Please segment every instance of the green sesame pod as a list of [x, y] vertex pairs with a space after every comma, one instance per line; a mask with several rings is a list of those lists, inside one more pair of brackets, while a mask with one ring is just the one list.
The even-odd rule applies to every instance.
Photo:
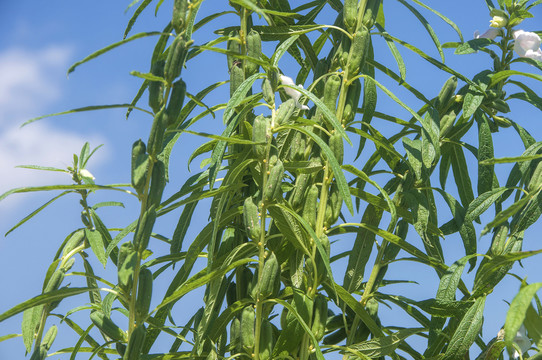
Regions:
[[52, 325], [49, 329], [44, 336], [40, 346], [45, 347], [47, 351], [48, 350], [50, 349], [57, 335], [58, 330], [56, 325]]
[[261, 325], [261, 329], [259, 345], [259, 360], [267, 360], [271, 359], [273, 348], [274, 343], [273, 334], [273, 327], [271, 323], [266, 319], [264, 319]]
[[154, 225], [156, 218], [156, 210], [155, 205], [151, 205], [144, 213], [142, 217], [139, 219], [137, 227], [134, 236], [134, 246], [135, 250], [141, 253], [147, 248]]
[[47, 356], [47, 349], [43, 347], [40, 346], [35, 348], [30, 359], [31, 360], [45, 360]]
[[253, 279], [254, 281], [254, 275], [251, 270], [247, 267], [243, 267], [240, 269], [238, 269], [237, 276], [238, 274], [237, 281], [236, 289], [237, 295], [237, 299], [244, 299], [250, 297], [252, 289]]
[[164, 77], [168, 83], [172, 84], [171, 83], [180, 75], [185, 62], [188, 50], [189, 44], [184, 39], [183, 35], [177, 35], [170, 46], [164, 69]]
[[252, 197], [245, 198], [243, 209], [243, 217], [248, 237], [254, 240], [259, 241], [261, 232], [260, 226], [259, 213], [258, 207], [253, 201]]
[[163, 140], [167, 123], [167, 118], [165, 115], [165, 110], [163, 107], [155, 116], [153, 122], [150, 132], [149, 137], [147, 144], [147, 150], [148, 154], [155, 156], [161, 153], [163, 145]]
[[333, 345], [338, 343], [345, 339], [347, 335], [346, 332], [345, 328], [343, 327], [332, 333], [326, 336], [323, 340], [323, 344], [326, 345]]
[[363, 68], [367, 54], [368, 54], [370, 45], [371, 38], [368, 28], [364, 26], [357, 30], [352, 41], [352, 45], [350, 48], [350, 58], [348, 64], [348, 77], [351, 78], [355, 76], [360, 73]]
[[235, 317], [232, 321], [230, 327], [230, 343], [231, 351], [238, 353], [242, 352], [241, 351], [240, 332], [241, 328], [240, 321], [238, 317]]
[[275, 93], [272, 86], [271, 81], [267, 78], [265, 78], [262, 82], [262, 92], [263, 98], [266, 103], [272, 106], [275, 102]]
[[164, 189], [166, 184], [165, 165], [161, 160], [155, 162], [152, 171], [150, 187], [148, 199], [148, 206], [154, 205], [156, 208], [160, 205]]
[[85, 237], [84, 230], [79, 230], [75, 232], [74, 232], [63, 248], [63, 256], [65, 256], [75, 249], [76, 248], [83, 244], [84, 242]]
[[354, 121], [355, 115], [356, 115], [360, 97], [362, 85], [359, 78], [352, 82], [348, 88], [346, 98], [345, 107], [344, 105], [342, 124], [348, 124]]
[[144, 325], [140, 323], [133, 331], [130, 336], [129, 342], [122, 360], [139, 360], [140, 358], [142, 348], [145, 341], [146, 333], [146, 329]]
[[166, 107], [167, 125], [169, 127], [174, 126], [183, 106], [186, 92], [186, 84], [181, 78], [173, 84], [172, 90], [167, 108]]
[[116, 342], [115, 345], [117, 351], [120, 356], [123, 357], [126, 351], [126, 345], [122, 343]]
[[336, 74], [329, 76], [325, 84], [324, 97], [323, 101], [326, 106], [334, 113], [336, 112], [337, 99], [339, 95], [342, 81], [340, 77]]
[[44, 294], [45, 293], [56, 290], [59, 288], [64, 278], [66, 270], [62, 268], [58, 268], [60, 269], [55, 270], [53, 274], [50, 278], [44, 290]]
[[542, 183], [542, 161], [538, 161], [538, 163], [535, 168], [529, 180], [527, 188], [528, 192], [532, 192], [538, 189]]
[[142, 194], [144, 190], [146, 179], [148, 164], [148, 156], [146, 153], [146, 147], [144, 142], [140, 139], [133, 143], [132, 147], [131, 170], [131, 179], [132, 187], [136, 190], [138, 194]]
[[126, 335], [124, 331], [119, 327], [108, 317], [104, 313], [100, 311], [92, 311], [90, 315], [91, 320], [95, 326], [107, 336], [112, 339], [116, 341], [125, 342], [126, 340]]
[[344, 157], [344, 147], [342, 135], [337, 131], [333, 130], [331, 136], [329, 140], [329, 146], [338, 163], [342, 165]]
[[288, 151], [288, 157], [290, 161], [296, 161], [301, 160], [300, 154], [304, 154], [304, 150], [306, 149], [306, 143], [305, 139], [304, 134], [301, 133], [296, 131], [290, 144], [290, 147]]
[[266, 259], [264, 265], [262, 273], [262, 278], [260, 284], [260, 298], [276, 297], [280, 288], [280, 265], [273, 251], [270, 256]]
[[357, 18], [358, 6], [358, 0], [344, 0], [343, 13], [343, 18], [344, 24], [347, 30], [352, 33], [355, 31]]
[[151, 300], [152, 296], [153, 278], [152, 272], [147, 268], [142, 268], [139, 274], [137, 294], [136, 303], [136, 315], [139, 322], [143, 320], [147, 317], [150, 307]]
[[133, 280], [133, 275], [134, 269], [136, 265], [137, 259], [137, 255], [131, 242], [126, 242], [121, 245], [119, 252], [118, 260], [117, 264], [118, 268], [118, 278], [119, 286], [128, 293], [132, 286]]
[[445, 83], [441, 89], [435, 101], [434, 106], [441, 114], [445, 110], [445, 106], [451, 101], [454, 96], [457, 86], [458, 82], [456, 76], [451, 76]]
[[172, 24], [178, 34], [181, 33], [186, 23], [186, 19], [188, 7], [189, 0], [174, 0], [173, 14], [172, 19]]
[[258, 115], [254, 120], [253, 126], [252, 130], [253, 130], [252, 138], [253, 142], [262, 143], [253, 145], [253, 151], [255, 156], [260, 160], [264, 160], [267, 156], [267, 140], [271, 137], [270, 124], [270, 119], [263, 116], [264, 115]]
[[452, 128], [453, 124], [455, 121], [457, 117], [457, 115], [454, 109], [453, 109], [441, 117], [440, 122], [440, 134], [441, 138], [444, 138]]
[[281, 160], [279, 159], [269, 172], [269, 174], [263, 196], [264, 201], [269, 202], [281, 198], [282, 192], [281, 187], [282, 183], [282, 179], [284, 175], [284, 166]]
[[508, 105], [505, 100], [499, 99], [494, 99], [489, 106], [499, 112], [506, 113], [510, 112], [510, 109]]
[[332, 182], [328, 200], [328, 205], [326, 209], [326, 216], [324, 224], [327, 228], [331, 227], [338, 219], [340, 215], [343, 200], [339, 192], [338, 186], [336, 182]]
[[226, 293], [226, 298], [227, 306], [231, 306], [233, 303], [237, 301], [237, 295], [236, 284], [233, 282], [231, 282], [228, 286]]
[[366, 6], [364, 15], [362, 21], [363, 26], [364, 26], [369, 29], [373, 27], [377, 17], [380, 5], [382, 0], [368, 0]]
[[240, 41], [239, 36], [237, 32], [231, 31], [229, 35], [230, 40], [227, 41], [227, 50], [231, 53], [227, 55], [227, 59], [228, 69], [232, 70], [232, 68], [237, 61], [239, 61], [238, 57], [237, 57], [233, 54], [240, 54]]
[[304, 200], [304, 196], [309, 179], [310, 179], [310, 175], [306, 173], [301, 173], [296, 179], [295, 185], [294, 189], [290, 198], [290, 203], [294, 209], [298, 209], [302, 205]]
[[[162, 106], [163, 101], [164, 83], [161, 81], [150, 81], [148, 86], [149, 94], [149, 105], [156, 114]], [[151, 67], [151, 74], [160, 77], [164, 77], [165, 60], [158, 60], [153, 63]]]
[[[319, 251], [318, 251], [315, 259], [318, 278], [317, 279], [319, 283], [322, 283], [325, 278], [327, 275], [327, 271], [325, 265], [325, 264]], [[326, 252], [327, 256], [327, 260], [330, 261], [330, 242], [328, 236], [324, 234], [320, 237], [320, 241]]]
[[241, 345], [243, 350], [249, 354], [252, 354], [254, 348], [255, 342], [255, 312], [253, 306], [249, 305], [242, 310], [240, 326], [240, 339]]
[[312, 228], [315, 226], [317, 217], [318, 198], [319, 192], [317, 185], [313, 184], [309, 189], [306, 196], [302, 214], [303, 219], [307, 221]]
[[324, 83], [323, 79], [317, 82], [316, 81], [321, 78], [320, 77], [324, 75], [328, 72], [329, 68], [329, 66], [328, 62], [324, 59], [320, 59], [317, 63], [315, 73], [314, 71], [313, 83], [316, 83], [316, 84], [315, 84], [313, 88], [312, 93], [320, 99], [323, 95], [324, 89]]
[[335, 51], [332, 59], [329, 71], [334, 71], [340, 68], [345, 68], [348, 61], [348, 56], [350, 49], [351, 45], [351, 41], [349, 37], [341, 33], [340, 42]]
[[325, 334], [326, 326], [328, 315], [328, 301], [326, 297], [320, 294], [317, 294], [314, 300], [313, 310], [313, 314], [311, 330], [315, 337], [318, 341], [322, 340]]
[[239, 65], [235, 65], [230, 68], [230, 96], [232, 96], [237, 88], [243, 83], [245, 79], [244, 72], [240, 64]]
[[[253, 29], [249, 33], [246, 38], [247, 56], [254, 58], [259, 59], [262, 52], [262, 43], [261, 38], [259, 33]], [[259, 65], [249, 60], [246, 60], [244, 65], [245, 69], [245, 77], [247, 78], [255, 74], [259, 71]]]
[[296, 107], [295, 105], [295, 101], [292, 99], [288, 99], [288, 100], [282, 103], [279, 107], [277, 111], [275, 116], [275, 120], [278, 125], [287, 124], [291, 123], [290, 119], [294, 112]]

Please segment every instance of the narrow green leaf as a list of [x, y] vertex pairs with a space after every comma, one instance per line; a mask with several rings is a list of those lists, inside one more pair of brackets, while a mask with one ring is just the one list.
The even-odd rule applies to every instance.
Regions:
[[513, 204], [507, 208], [501, 211], [496, 215], [494, 219], [487, 224], [482, 231], [481, 235], [485, 235], [493, 228], [501, 224], [506, 221], [511, 217], [524, 208], [531, 200], [536, 194], [534, 191]]
[[377, 22], [375, 25], [382, 35], [398, 66], [399, 71], [401, 79], [404, 80], [406, 77], [406, 67], [403, 59], [394, 42], [392, 37], [387, 33], [382, 25]]
[[533, 73], [528, 73], [512, 70], [503, 70], [491, 76], [491, 81], [489, 85], [491, 87], [496, 84], [505, 79], [513, 75], [518, 75], [527, 77], [540, 81], [542, 81], [542, 75], [532, 74]]
[[[125, 39], [135, 23], [137, 19], [142, 12], [152, 1], [153, 0], [144, 0], [138, 7], [130, 19], [125, 30], [123, 37], [123, 39]], [[135, 2], [135, 1], [126, 9], [127, 11]], [[135, 0], [138, 1], [140, 0]]]
[[369, 329], [373, 335], [373, 336], [380, 337], [384, 334], [381, 329], [369, 314], [362, 304], [354, 298], [351, 294], [338, 284], [334, 284], [335, 286], [335, 290], [340, 299], [346, 303]]
[[107, 261], [105, 254], [104, 244], [101, 233], [98, 230], [85, 229], [85, 235], [88, 240], [91, 247], [98, 260], [100, 261], [105, 268]]
[[513, 343], [516, 335], [524, 321], [527, 310], [531, 304], [531, 302], [537, 291], [542, 287], [542, 283], [534, 283], [521, 288], [519, 292], [512, 301], [508, 310], [504, 327], [505, 333], [505, 342], [510, 354], [513, 350]]
[[542, 154], [535, 154], [537, 155], [532, 155], [513, 157], [494, 158], [485, 160], [480, 162], [480, 164], [484, 165], [488, 165], [506, 163], [511, 163], [524, 162], [542, 158]]
[[19, 334], [7, 334], [9, 335], [0, 336], [0, 342], [14, 338], [20, 337], [23, 335]]
[[482, 215], [490, 206], [494, 204], [507, 189], [506, 187], [500, 187], [484, 193], [479, 196], [479, 197], [472, 201], [467, 209], [465, 217], [465, 221], [472, 221]]
[[23, 168], [37, 170], [51, 171], [58, 172], [70, 173], [68, 170], [64, 169], [57, 168], [44, 166], [34, 165], [19, 165], [15, 167], [18, 168]]
[[409, 336], [417, 334], [427, 330], [424, 328], [412, 328], [410, 329], [402, 329], [396, 332], [391, 335], [378, 337], [352, 345], [350, 347], [372, 358], [387, 356], [392, 356], [399, 345]]

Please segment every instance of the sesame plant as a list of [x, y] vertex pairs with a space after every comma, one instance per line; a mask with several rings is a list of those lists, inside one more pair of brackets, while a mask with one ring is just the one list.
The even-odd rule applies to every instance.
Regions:
[[[131, 160], [131, 172], [116, 184], [100, 184], [86, 167], [95, 150], [87, 143], [67, 169], [28, 166], [37, 170], [67, 171], [74, 181], [70, 184], [14, 189], [0, 196], [0, 200], [15, 193], [53, 190], [61, 193], [12, 227], [16, 229], [59, 197], [72, 194], [81, 205], [81, 223], [56, 244], [59, 250], [47, 269], [40, 294], [1, 312], [0, 322], [22, 313], [22, 339], [29, 358], [176, 359], [461, 359], [542, 358], [542, 305], [536, 294], [542, 284], [522, 282], [518, 293], [506, 299], [511, 305], [503, 326], [481, 336], [485, 303], [516, 263], [541, 251], [522, 251], [525, 231], [542, 215], [542, 144], [529, 133], [529, 124], [516, 123], [509, 101], [541, 111], [542, 52], [539, 29], [521, 29], [521, 24], [542, 1], [486, 0], [491, 28], [466, 38], [452, 20], [418, 0], [400, 0], [383, 4], [382, 0], [230, 0], [226, 9], [201, 18], [200, 9], [217, 7], [214, 1], [193, 0], [157, 1], [136, 1], [123, 39], [74, 64], [68, 72], [110, 50], [145, 37], [157, 41], [149, 57], [149, 71], [132, 71], [142, 82], [131, 104], [92, 106], [52, 115], [123, 107], [140, 113], [152, 122], [148, 138], [134, 139]], [[409, 11], [421, 23], [439, 55], [438, 59], [386, 29], [386, 12]], [[418, 287], [406, 277], [390, 277], [389, 272], [414, 262], [436, 276], [433, 298], [409, 298], [394, 285]], [[432, 94], [409, 83], [403, 58], [405, 52], [450, 77]], [[186, 78], [200, 58], [218, 52], [227, 66], [208, 69], [219, 82], [211, 82], [198, 92]], [[115, 201], [96, 202], [96, 195], [105, 191], [122, 193], [135, 206], [117, 209], [135, 214], [131, 223], [122, 224], [101, 215], [104, 206], [119, 205]], [[190, 153], [189, 163], [202, 156], [201, 169], [172, 189], [174, 147]], [[134, 22], [154, 4], [156, 11], [171, 13], [171, 21], [159, 30], [130, 35]], [[480, 56], [487, 60], [487, 68], [470, 78], [444, 63], [444, 50], [464, 61]], [[495, 136], [519, 137], [524, 148], [506, 148], [507, 157], [495, 157]], [[429, 14], [455, 31], [456, 40], [442, 43], [425, 15]], [[197, 148], [187, 149], [183, 139], [199, 136], [207, 141]], [[53, 340], [72, 336], [73, 346], [59, 349]], [[172, 226], [154, 226], [165, 214], [176, 219]], [[208, 102], [213, 91], [228, 87], [220, 101]], [[460, 243], [463, 255], [451, 259], [447, 252]], [[208, 42], [196, 42], [197, 31], [212, 34]], [[400, 106], [403, 115], [390, 114], [385, 103]], [[172, 313], [182, 308], [187, 319], [181, 323]], [[78, 301], [77, 307], [64, 308], [65, 298]], [[209, 220], [196, 228], [196, 217]], [[202, 133], [197, 126], [210, 121]]]

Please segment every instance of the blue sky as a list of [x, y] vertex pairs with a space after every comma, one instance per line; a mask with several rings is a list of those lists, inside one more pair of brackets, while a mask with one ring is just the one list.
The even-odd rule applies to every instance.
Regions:
[[[92, 52], [120, 39], [133, 10], [123, 13], [129, 2], [111, 1], [80, 2], [19, 0], [10, 2], [0, 1], [0, 31], [3, 35], [0, 48], [0, 194], [14, 187], [71, 182], [66, 174], [50, 174], [23, 169], [14, 169], [15, 165], [36, 164], [61, 168], [70, 165], [73, 153], [78, 153], [83, 143], [88, 140], [93, 147], [104, 144], [87, 166], [100, 184], [129, 182], [131, 143], [139, 138], [146, 139], [150, 125], [149, 116], [134, 111], [129, 120], [125, 120], [124, 110], [99, 111], [46, 119], [21, 129], [19, 125], [29, 118], [88, 105], [129, 103], [142, 82], [128, 73], [132, 70], [147, 72], [155, 38], [142, 39], [115, 50], [79, 68], [67, 78], [66, 71], [69, 66]], [[39, 293], [46, 269], [61, 242], [74, 229], [81, 226], [79, 200], [74, 196], [62, 199], [7, 237], [2, 237], [8, 229], [55, 194], [13, 195], [0, 203], [0, 285], [3, 290], [0, 313]], [[467, 40], [475, 30], [486, 31], [490, 18], [484, 1], [434, 1], [426, 3], [449, 16], [460, 28]], [[399, 5], [386, 2], [387, 28], [390, 33], [416, 45], [434, 57], [438, 55], [427, 34], [409, 13], [407, 17]], [[195, 93], [210, 84], [227, 78], [226, 62], [222, 55], [208, 54], [190, 62], [183, 74], [189, 92]], [[390, 267], [390, 278], [415, 279], [424, 285], [412, 285], [390, 289], [420, 299], [433, 297], [439, 282], [430, 269], [410, 263]], [[407, 80], [431, 99], [449, 76], [400, 48], [407, 64]], [[504, 321], [507, 305], [503, 300], [510, 301], [520, 283], [509, 277], [492, 295], [487, 305], [484, 338], [491, 339]], [[187, 177], [186, 160], [191, 150], [205, 140], [185, 135], [175, 149], [171, 183], [165, 196], [179, 188]], [[492, 63], [484, 53], [466, 56], [454, 56], [452, 50], [446, 50], [446, 64], [471, 77]], [[136, 201], [114, 194], [113, 199], [125, 202], [126, 209], [106, 209], [100, 213], [110, 228], [123, 227], [132, 222], [139, 206]], [[537, 110], [517, 101], [512, 103], [513, 119], [531, 131], [537, 140], [542, 138], [541, 116]], [[161, 30], [168, 20], [171, 1], [166, 0], [157, 17], [148, 8], [131, 33]], [[522, 149], [515, 134], [507, 130], [496, 137], [496, 156], [521, 155]], [[523, 261], [524, 268], [516, 266], [514, 272], [532, 282], [542, 281], [542, 270], [536, 258]], [[25, 352], [19, 338], [0, 343], [0, 358], [22, 358]], [[448, 26], [424, 11], [443, 42], [459, 40]], [[449, 264], [464, 253], [458, 237], [444, 241]], [[216, 118], [206, 118], [196, 125], [195, 130], [218, 133], [223, 127], [219, 114]], [[536, 224], [525, 236], [525, 249], [539, 249], [540, 224]], [[392, 69], [397, 68], [380, 38], [374, 40], [377, 56]], [[0, 336], [20, 331], [21, 315], [0, 324]], [[535, 18], [524, 22], [519, 28], [529, 31], [540, 30], [542, 12], [540, 7], [534, 12]], [[379, 109], [400, 116], [408, 115], [380, 94]], [[221, 21], [207, 25], [195, 38], [197, 45], [212, 37], [211, 31], [220, 27]], [[205, 0], [199, 18], [225, 6], [218, 0]], [[166, 235], [171, 233], [177, 213], [160, 220], [159, 225]], [[205, 203], [197, 208], [203, 214], [195, 218], [192, 236], [206, 222]], [[225, 85], [208, 103], [224, 102], [229, 88]], [[296, 73], [295, 64], [285, 57], [280, 64], [282, 71]], [[490, 236], [479, 239], [480, 251], [485, 251], [490, 241]], [[91, 202], [103, 201], [111, 195], [97, 193]], [[348, 248], [349, 239], [339, 239], [337, 249]], [[115, 278], [114, 268], [110, 264], [103, 274]], [[70, 340], [56, 342], [54, 349], [70, 345]], [[83, 300], [66, 301], [62, 310]], [[192, 171], [198, 171], [201, 156], [192, 165]], [[399, 89], [396, 94], [407, 96], [407, 103], [413, 99]], [[222, 18], [230, 24], [236, 21], [232, 16]], [[321, 17], [320, 22], [332, 23], [334, 19]], [[158, 245], [157, 252], [169, 251], [167, 247]], [[473, 175], [477, 165], [469, 158]], [[195, 295], [191, 306], [200, 307]], [[533, 83], [533, 88], [540, 93], [541, 85]], [[538, 71], [533, 68], [523, 67], [525, 71]], [[273, 49], [263, 48], [268, 56]], [[145, 97], [139, 105], [147, 106]], [[74, 277], [73, 284], [82, 281]], [[475, 135], [469, 139], [476, 144]]]

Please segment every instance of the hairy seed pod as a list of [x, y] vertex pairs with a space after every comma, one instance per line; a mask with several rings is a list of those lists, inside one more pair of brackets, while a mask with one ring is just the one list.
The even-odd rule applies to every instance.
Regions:
[[506, 113], [510, 112], [510, 109], [508, 104], [504, 100], [500, 99], [496, 99], [492, 101], [489, 106], [495, 110], [499, 112]]
[[457, 87], [458, 80], [456, 76], [451, 76], [445, 83], [441, 89], [435, 101], [434, 106], [439, 112], [440, 114], [447, 110], [445, 108], [448, 103], [453, 100], [454, 94]]
[[177, 34], [181, 33], [186, 23], [186, 19], [188, 7], [189, 0], [174, 0], [173, 14], [172, 19], [172, 24]]
[[40, 346], [45, 347], [47, 351], [48, 350], [50, 349], [57, 335], [58, 330], [56, 325], [52, 325], [49, 329], [44, 336]]
[[136, 315], [139, 322], [146, 318], [149, 312], [152, 295], [153, 280], [153, 276], [151, 271], [147, 268], [142, 268], [139, 274], [137, 294], [136, 303]]
[[[315, 258], [317, 274], [318, 274], [318, 283], [322, 283], [325, 278], [327, 275], [327, 270], [325, 266], [325, 263], [319, 251], [318, 251]], [[320, 237], [320, 241], [325, 250], [327, 259], [329, 263], [330, 257], [330, 242], [328, 237], [324, 234]]]
[[264, 265], [262, 273], [262, 278], [260, 284], [260, 298], [277, 297], [280, 287], [280, 265], [273, 251], [270, 256], [266, 259]]
[[238, 299], [244, 299], [250, 297], [254, 278], [254, 275], [249, 267], [244, 267], [240, 269], [239, 268], [237, 285], [236, 287]]
[[332, 333], [328, 335], [324, 338], [322, 343], [325, 345], [333, 345], [338, 343], [345, 339], [347, 335], [346, 332], [345, 328], [343, 327]]
[[263, 196], [264, 201], [269, 202], [273, 201], [282, 197], [282, 192], [281, 187], [282, 183], [282, 179], [284, 175], [284, 166], [281, 160], [277, 160], [276, 164], [271, 168], [264, 191]]
[[188, 51], [188, 47], [192, 44], [190, 42], [186, 42], [183, 36], [178, 34], [170, 46], [164, 69], [164, 77], [170, 85], [181, 73], [183, 67], [185, 63]]
[[148, 154], [155, 156], [162, 152], [163, 146], [163, 140], [167, 123], [167, 118], [165, 115], [165, 110], [163, 107], [155, 116], [153, 122], [150, 132], [148, 142], [147, 150]]
[[343, 13], [343, 18], [344, 24], [347, 30], [351, 33], [355, 32], [357, 18], [358, 6], [358, 0], [344, 0]]
[[317, 215], [318, 200], [319, 190], [317, 185], [314, 184], [308, 189], [302, 213], [303, 220], [306, 220], [313, 229], [316, 223]]
[[249, 354], [252, 354], [254, 348], [255, 340], [255, 312], [253, 307], [249, 305], [242, 310], [240, 328], [240, 339], [243, 350]]
[[[314, 73], [313, 82], [315, 82], [328, 72], [329, 68], [329, 66], [328, 62], [324, 59], [320, 59], [317, 63], [315, 72]], [[324, 87], [324, 83], [323, 79], [317, 82], [313, 88], [312, 93], [319, 98], [323, 97]]]
[[338, 163], [342, 166], [344, 155], [344, 147], [342, 135], [338, 132], [338, 131], [334, 130], [329, 140], [329, 146]]
[[296, 108], [294, 99], [288, 99], [288, 100], [282, 103], [279, 107], [276, 113], [275, 120], [278, 125], [287, 124], [293, 123], [290, 120], [291, 117]]
[[78, 247], [84, 243], [85, 235], [84, 230], [79, 230], [75, 232], [74, 232], [63, 248], [63, 257], [65, 256]]
[[132, 146], [131, 171], [131, 180], [132, 186], [140, 196], [143, 193], [146, 180], [147, 171], [148, 165], [148, 156], [146, 153], [146, 147], [144, 142], [139, 138]]
[[132, 331], [125, 353], [122, 360], [139, 360], [140, 358], [142, 348], [145, 341], [146, 333], [146, 329], [144, 325], [140, 324]]
[[180, 79], [174, 83], [172, 89], [169, 102], [166, 110], [167, 122], [167, 126], [170, 127], [174, 126], [180, 113], [183, 106], [186, 92], [186, 83], [181, 79]]
[[452, 128], [453, 124], [455, 121], [457, 117], [457, 115], [454, 109], [453, 109], [441, 117], [440, 122], [440, 134], [441, 138], [444, 138]]
[[[256, 31], [253, 28], [249, 33], [246, 38], [247, 56], [254, 58], [259, 59], [262, 52], [262, 44], [260, 34]], [[259, 65], [249, 60], [246, 60], [244, 65], [245, 69], [245, 77], [247, 78], [255, 74], [259, 71]]]
[[320, 341], [324, 337], [328, 315], [328, 301], [326, 297], [320, 294], [317, 294], [314, 300], [313, 310], [313, 314], [311, 330], [318, 341]]
[[333, 75], [327, 78], [325, 85], [324, 97], [323, 101], [326, 106], [334, 113], [336, 112], [336, 108], [337, 100], [340, 91], [342, 80], [338, 75]]
[[117, 342], [116, 344], [115, 342], [115, 347], [118, 353], [121, 357], [123, 357], [126, 351], [126, 345], [122, 343]]
[[231, 350], [237, 352], [235, 353], [239, 353], [242, 351], [241, 349], [240, 334], [241, 328], [240, 319], [236, 316], [232, 321], [230, 327], [230, 347], [233, 349]]
[[264, 160], [267, 156], [267, 142], [271, 136], [270, 123], [270, 119], [263, 116], [264, 115], [259, 115], [254, 119], [253, 128], [252, 140], [260, 144], [253, 145], [253, 150], [254, 154], [260, 161]]
[[348, 62], [348, 57], [352, 42], [350, 38], [344, 34], [341, 33], [341, 39], [339, 44], [334, 54], [333, 58], [331, 62], [330, 71], [334, 71], [340, 68], [345, 69]]
[[304, 200], [304, 195], [311, 175], [305, 173], [301, 173], [296, 179], [295, 185], [294, 189], [290, 198], [290, 203], [294, 209], [298, 209], [302, 205]]
[[131, 242], [126, 242], [121, 245], [119, 252], [118, 260], [117, 264], [118, 268], [118, 282], [120, 287], [128, 294], [129, 294], [133, 284], [133, 275], [137, 260], [137, 254]]
[[264, 319], [261, 325], [261, 329], [259, 345], [259, 360], [267, 360], [271, 359], [272, 352], [274, 343], [273, 334], [273, 327], [271, 323], [266, 319]]
[[60, 286], [64, 278], [66, 271], [65, 269], [61, 268], [58, 269], [54, 271], [54, 272], [47, 283], [43, 293], [47, 293], [51, 291], [57, 290]]
[[[162, 106], [163, 101], [164, 83], [161, 81], [150, 81], [148, 86], [149, 94], [149, 105], [155, 114], [158, 112]], [[165, 60], [156, 60], [151, 66], [151, 74], [163, 78], [164, 74]]]
[[241, 66], [242, 64], [239, 59], [235, 54], [240, 54], [240, 41], [239, 34], [235, 31], [231, 31], [229, 35], [230, 40], [227, 41], [227, 50], [231, 53], [227, 55], [227, 59], [228, 69], [231, 71], [234, 65], [243, 68], [237, 65], [237, 61]]
[[332, 226], [338, 219], [340, 215], [343, 200], [340, 194], [337, 183], [333, 181], [330, 191], [328, 201], [328, 205], [326, 209], [326, 216], [324, 221], [324, 225], [328, 228]]
[[272, 106], [275, 102], [275, 93], [272, 86], [271, 81], [267, 78], [265, 78], [262, 82], [262, 93], [264, 101], [268, 104]]
[[125, 342], [126, 340], [126, 335], [124, 331], [119, 327], [108, 317], [104, 313], [100, 311], [92, 311], [90, 315], [91, 320], [95, 326], [107, 336], [112, 339], [116, 341]]
[[362, 86], [359, 78], [352, 82], [348, 88], [345, 105], [344, 107], [343, 114], [342, 124], [348, 124], [354, 121], [355, 116], [357, 112], [357, 107], [358, 107]]
[[233, 65], [230, 70], [230, 96], [232, 96], [237, 88], [243, 83], [245, 79], [244, 72], [240, 64], [237, 65]]
[[228, 307], [238, 300], [237, 298], [237, 294], [236, 283], [232, 282], [228, 285], [228, 287], [226, 293], [226, 302]]
[[351, 78], [357, 75], [362, 71], [367, 55], [369, 51], [371, 38], [369, 31], [366, 26], [362, 26], [354, 35], [350, 49], [350, 58], [348, 64], [348, 77]]
[[137, 227], [134, 236], [134, 246], [135, 250], [141, 253], [147, 248], [154, 225], [156, 218], [156, 210], [155, 205], [151, 205], [144, 213], [142, 217], [139, 219]]
[[363, 27], [364, 25], [367, 29], [371, 29], [373, 27], [377, 17], [380, 5], [382, 0], [367, 0], [367, 2], [364, 15], [362, 21]]
[[246, 229], [248, 237], [253, 240], [258, 241], [260, 240], [261, 229], [260, 228], [259, 212], [258, 207], [253, 201], [252, 197], [249, 197], [244, 200], [243, 215], [244, 222]]
[[152, 171], [150, 187], [148, 199], [148, 206], [153, 206], [158, 207], [161, 202], [162, 196], [166, 183], [165, 169], [165, 165], [162, 161], [158, 160], [154, 164]]

